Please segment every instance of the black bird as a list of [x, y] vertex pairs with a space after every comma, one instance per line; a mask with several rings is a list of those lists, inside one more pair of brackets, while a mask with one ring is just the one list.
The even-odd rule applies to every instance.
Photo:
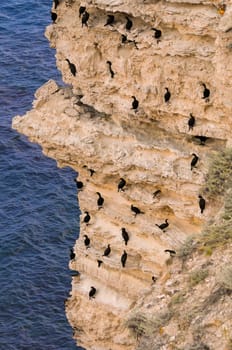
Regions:
[[76, 259], [75, 258], [75, 254], [73, 248], [71, 248], [70, 251], [70, 260]]
[[123, 228], [121, 229], [122, 233], [122, 236], [125, 242], [125, 244], [126, 246], [129, 240], [129, 236], [128, 233], [125, 228]]
[[96, 290], [96, 288], [92, 286], [91, 287], [91, 288], [89, 292], [89, 299], [94, 298], [95, 298]]
[[53, 0], [54, 4], [54, 9], [56, 9], [59, 4], [59, 0]]
[[199, 159], [199, 157], [194, 153], [192, 153], [193, 158], [191, 162], [191, 170], [193, 170], [193, 169], [197, 163]]
[[126, 43], [127, 41], [127, 36], [123, 34], [121, 36], [121, 41], [122, 43]]
[[97, 261], [98, 263], [98, 269], [100, 267], [103, 262], [103, 261], [98, 259]]
[[190, 117], [188, 121], [189, 131], [192, 130], [195, 124], [195, 117], [191, 114], [193, 113], [190, 113]]
[[109, 65], [109, 69], [111, 76], [111, 78], [114, 78], [115, 73], [114, 72], [112, 69], [112, 62], [110, 61], [105, 62]]
[[91, 178], [95, 172], [96, 173], [97, 172], [93, 169], [87, 167], [87, 165], [84, 165], [83, 168], [87, 168], [87, 169], [90, 173]]
[[85, 239], [84, 238], [84, 243], [86, 247], [86, 249], [89, 248], [90, 242], [90, 240], [88, 236], [86, 235], [84, 235]]
[[111, 25], [112, 26], [114, 22], [115, 18], [114, 15], [108, 15], [106, 23], [105, 22], [104, 26]]
[[96, 195], [97, 193], [99, 197], [97, 201], [98, 209], [101, 209], [103, 207], [104, 199], [101, 195], [100, 192], [96, 192]]
[[134, 206], [133, 205], [132, 203], [131, 205], [131, 209], [135, 214], [135, 218], [137, 215], [138, 214], [143, 214], [145, 213], [141, 211], [138, 207]]
[[176, 255], [176, 251], [168, 249], [166, 249], [163, 251], [170, 254], [170, 257], [172, 257]]
[[154, 192], [153, 193], [153, 198], [155, 198], [161, 194], [161, 190], [157, 189], [159, 190], [157, 190]]
[[78, 190], [82, 189], [84, 185], [82, 181], [77, 181], [75, 178], [74, 180], [76, 184], [76, 186]]
[[80, 6], [79, 9], [79, 17], [81, 17], [81, 15], [85, 12], [86, 8], [85, 6]]
[[203, 96], [202, 99], [206, 99], [205, 100], [207, 103], [209, 101], [210, 91], [206, 86], [206, 84], [202, 83], [202, 85], [204, 88], [203, 92]]
[[162, 230], [163, 230], [169, 226], [168, 219], [165, 219], [165, 222], [159, 225], [157, 223], [156, 226], [158, 227]]
[[51, 12], [51, 18], [53, 22], [54, 24], [57, 18], [57, 14], [53, 12]]
[[125, 250], [124, 251], [124, 252], [121, 257], [121, 261], [122, 267], [125, 267], [126, 262], [127, 258], [127, 254]]
[[104, 256], [109, 256], [109, 255], [111, 251], [110, 245], [109, 243], [107, 247], [104, 251], [103, 257]]
[[66, 59], [67, 63], [68, 61], [69, 68], [73, 76], [76, 76], [76, 66], [72, 63], [68, 60], [70, 59]]
[[127, 21], [126, 26], [126, 30], [130, 31], [131, 27], [132, 29], [133, 23], [128, 17], [127, 18], [126, 16]]
[[156, 276], [152, 276], [152, 281], [155, 283], [157, 281], [157, 277]]
[[88, 212], [89, 211], [85, 211], [85, 215], [86, 214], [83, 220], [83, 222], [87, 224], [87, 226], [91, 218]]
[[165, 86], [166, 93], [164, 95], [164, 99], [166, 103], [170, 100], [171, 94], [168, 88], [166, 87]]
[[139, 101], [137, 100], [135, 96], [130, 96], [133, 98], [132, 105], [132, 109], [136, 110], [137, 109], [139, 105]]
[[123, 187], [124, 188], [125, 187], [126, 183], [126, 182], [123, 178], [120, 178], [120, 180], [118, 184], [118, 192], [121, 191], [125, 192], [124, 191]]
[[205, 200], [201, 195], [197, 196], [199, 197], [199, 208], [200, 206], [201, 214], [202, 214], [205, 208], [206, 201]]
[[81, 18], [82, 22], [82, 28], [84, 24], [87, 28], [88, 26], [89, 13], [86, 11], [85, 10], [82, 16], [82, 20]]
[[[154, 28], [151, 29], [154, 30], [155, 34], [154, 32], [154, 37], [155, 39], [159, 39], [161, 37], [162, 33], [162, 31], [158, 29]], [[159, 41], [161, 40], [157, 40], [157, 44]]]
[[208, 137], [204, 136], [200, 136], [196, 135], [198, 136], [194, 136], [195, 138], [200, 140], [200, 145], [204, 146], [206, 141], [209, 139]]

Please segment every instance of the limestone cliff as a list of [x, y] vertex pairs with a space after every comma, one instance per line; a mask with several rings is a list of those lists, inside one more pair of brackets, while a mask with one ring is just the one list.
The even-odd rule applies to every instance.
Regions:
[[[162, 309], [170, 296], [159, 298], [159, 292], [168, 284], [173, 285], [166, 262], [168, 258], [165, 249], [177, 250], [187, 237], [200, 234], [205, 223], [217, 215], [222, 205], [222, 200], [211, 200], [205, 190], [206, 208], [202, 214], [199, 210], [198, 195], [203, 194], [202, 189], [208, 169], [210, 155], [231, 145], [232, 77], [232, 2], [212, 0], [86, 0], [60, 0], [60, 4], [51, 10], [57, 13], [57, 21], [46, 28], [46, 36], [56, 50], [57, 66], [66, 85], [61, 87], [51, 80], [36, 92], [33, 109], [24, 116], [14, 118], [13, 127], [41, 145], [45, 154], [57, 160], [59, 166], [70, 166], [79, 173], [78, 181], [83, 181], [84, 187], [77, 193], [81, 211], [80, 237], [74, 248], [76, 258], [70, 262], [70, 268], [80, 272], [79, 276], [73, 278], [71, 295], [66, 305], [67, 316], [78, 344], [88, 349], [99, 350], [131, 350], [138, 346], [138, 339], [134, 338], [125, 322], [129, 315], [143, 308], [145, 313], [154, 313]], [[151, 349], [176, 349], [187, 344], [190, 338], [175, 338], [174, 333], [178, 333], [175, 326], [160, 343], [149, 345]], [[82, 23], [83, 15], [79, 16], [79, 6], [84, 6], [89, 14], [88, 24]], [[124, 226], [129, 235], [128, 245], [123, 241], [121, 230]], [[120, 178], [126, 179], [125, 191], [117, 191]], [[103, 208], [99, 209], [97, 203], [98, 191], [104, 198]], [[90, 286], [95, 286], [97, 291], [94, 299], [89, 299]], [[131, 203], [144, 213], [135, 216], [131, 209]], [[103, 257], [103, 252], [109, 243], [112, 247], [109, 256]], [[121, 257], [125, 249], [127, 253], [126, 265], [122, 268]], [[169, 226], [163, 231], [158, 226], [168, 218]], [[86, 210], [91, 217], [89, 224], [83, 222]], [[199, 158], [196, 165], [191, 167], [194, 152]], [[138, 108], [132, 109], [133, 95], [139, 103]], [[194, 127], [189, 126], [190, 113], [195, 117]], [[84, 234], [90, 238], [89, 248], [84, 245]], [[165, 101], [166, 87], [171, 92], [170, 100]], [[158, 39], [152, 27], [161, 30], [162, 34]], [[218, 342], [212, 341], [212, 349], [218, 349]], [[172, 273], [180, 273], [177, 262]], [[132, 25], [130, 29], [126, 29], [126, 24], [131, 19]], [[158, 277], [156, 285], [152, 281], [152, 275]], [[204, 96], [205, 88], [210, 90], [209, 96]], [[196, 267], [196, 257], [191, 268]], [[221, 345], [226, 343], [220, 337]], [[97, 259], [102, 261], [100, 268]]]

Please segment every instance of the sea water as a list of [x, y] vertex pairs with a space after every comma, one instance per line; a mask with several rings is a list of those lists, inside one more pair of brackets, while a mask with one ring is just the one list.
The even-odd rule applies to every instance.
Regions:
[[44, 156], [39, 146], [28, 142], [27, 138], [11, 129], [12, 118], [16, 115], [22, 115], [31, 108], [31, 104], [35, 90], [48, 80], [53, 79], [60, 83], [61, 79], [55, 64], [55, 51], [49, 48], [49, 44], [44, 35], [45, 27], [51, 23], [50, 12], [53, 1], [45, 0], [1, 0], [0, 5], [0, 350], [73, 350], [78, 349], [72, 337], [72, 330], [66, 318], [64, 303], [71, 289], [71, 274], [68, 268], [69, 258], [69, 250], [74, 244], [78, 236], [79, 218], [79, 211], [76, 194], [76, 187], [73, 180], [77, 174], [70, 168], [58, 169], [55, 161]]

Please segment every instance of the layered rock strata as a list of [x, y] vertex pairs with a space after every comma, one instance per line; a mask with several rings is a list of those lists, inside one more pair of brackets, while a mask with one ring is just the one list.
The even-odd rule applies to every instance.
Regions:
[[[231, 134], [232, 52], [232, 1], [225, 1], [225, 12], [220, 10], [221, 2], [200, 0], [140, 1], [101, 0], [80, 2], [81, 1], [61, 1], [55, 11], [58, 16], [55, 24], [48, 26], [45, 34], [56, 51], [57, 65], [67, 86], [61, 87], [51, 80], [36, 92], [33, 109], [24, 116], [14, 118], [13, 127], [41, 145], [45, 154], [57, 160], [59, 166], [70, 166], [79, 173], [78, 179], [85, 185], [78, 195], [81, 211], [80, 236], [75, 245], [76, 259], [70, 262], [70, 268], [80, 272], [79, 276], [73, 278], [71, 296], [66, 305], [67, 317], [74, 329], [74, 336], [79, 344], [87, 349], [100, 350], [135, 350], [136, 342], [125, 326], [125, 319], [137, 302], [152, 291], [152, 276], [158, 277], [165, 273], [167, 256], [164, 249], [177, 249], [188, 236], [200, 233], [204, 222], [217, 214], [220, 203], [212, 203], [206, 196], [206, 208], [202, 215], [199, 208], [198, 199], [207, 169], [210, 154], [231, 144]], [[88, 26], [82, 26], [79, 10], [79, 6], [85, 6], [89, 14]], [[96, 192], [100, 192], [104, 199], [103, 208], [98, 209]], [[117, 187], [120, 177], [126, 180], [125, 191], [118, 191]], [[121, 255], [125, 249], [128, 254], [125, 269], [121, 264]], [[129, 234], [128, 245], [124, 242], [121, 233], [123, 226]], [[145, 213], [135, 216], [131, 209], [131, 203]], [[196, 122], [192, 130], [188, 124], [190, 113], [195, 117]], [[97, 291], [94, 299], [89, 299], [90, 286], [95, 286]], [[191, 171], [192, 152], [200, 158]], [[163, 31], [160, 39], [154, 38], [154, 27]], [[158, 226], [168, 218], [169, 225], [164, 232]], [[132, 109], [132, 95], [140, 102], [136, 110]], [[91, 219], [88, 225], [83, 220], [85, 210], [89, 212]], [[164, 96], [166, 86], [171, 94], [170, 100], [165, 103]], [[102, 256], [108, 244], [112, 245], [109, 257]], [[210, 91], [209, 99], [203, 98], [204, 84]], [[71, 72], [67, 59], [76, 66], [76, 74]], [[131, 30], [126, 30], [127, 16], [133, 23]], [[114, 16], [114, 23], [106, 26], [108, 15]], [[84, 234], [90, 238], [90, 244], [87, 249], [84, 243]], [[201, 141], [198, 136], [205, 136], [206, 140]], [[122, 42], [122, 35], [126, 35], [127, 39]], [[107, 60], [111, 62], [112, 75]], [[96, 260], [102, 260], [100, 268]], [[90, 169], [95, 171], [92, 175]]]

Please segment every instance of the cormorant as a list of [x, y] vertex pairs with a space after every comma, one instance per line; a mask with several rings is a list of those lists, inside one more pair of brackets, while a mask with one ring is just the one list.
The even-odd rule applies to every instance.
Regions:
[[[155, 31], [154, 36], [155, 39], [159, 39], [161, 37], [162, 33], [162, 31], [158, 29], [154, 28], [151, 29]], [[157, 44], [159, 41], [161, 40], [157, 40]]]
[[170, 254], [170, 257], [172, 257], [176, 255], [176, 251], [168, 249], [166, 249], [163, 251]]
[[127, 21], [126, 26], [126, 30], [130, 31], [131, 27], [132, 29], [133, 23], [129, 18], [130, 17], [126, 17]]
[[135, 96], [131, 96], [133, 99], [132, 105], [132, 109], [136, 110], [137, 109], [139, 105], [139, 101], [137, 100]]
[[109, 69], [111, 76], [111, 78], [114, 78], [115, 73], [114, 72], [112, 69], [112, 62], [110, 61], [105, 62], [109, 65]]
[[198, 196], [199, 198], [199, 206], [201, 211], [201, 215], [202, 214], [205, 208], [205, 204], [206, 202], [204, 198], [200, 195]]
[[199, 157], [194, 153], [192, 153], [193, 158], [191, 162], [191, 169], [192, 171], [198, 161]]
[[166, 103], [170, 100], [171, 94], [168, 88], [166, 87], [165, 86], [166, 93], [164, 95], [164, 99]]
[[157, 189], [159, 190], [157, 190], [154, 192], [153, 193], [153, 198], [155, 198], [161, 194], [161, 190]]
[[54, 24], [57, 18], [57, 14], [55, 12], [51, 12], [51, 18], [53, 22]]
[[54, 9], [56, 9], [59, 4], [59, 0], [53, 0], [54, 4]]
[[121, 262], [123, 269], [125, 266], [127, 258], [127, 254], [125, 250], [124, 251], [124, 252], [121, 257]]
[[154, 284], [157, 280], [157, 277], [156, 276], [152, 276], [152, 280]]
[[70, 260], [76, 259], [75, 258], [75, 254], [73, 248], [71, 248], [70, 251]]
[[195, 124], [195, 117], [191, 114], [193, 113], [190, 113], [190, 117], [188, 121], [189, 131], [192, 130]]
[[203, 145], [204, 146], [206, 141], [210, 138], [206, 137], [207, 136], [200, 136], [196, 135], [198, 136], [194, 136], [195, 138], [200, 140], [200, 145]]
[[91, 287], [91, 288], [89, 292], [89, 299], [94, 298], [96, 297], [94, 296], [96, 293], [96, 288], [92, 286]]
[[104, 199], [101, 195], [100, 192], [96, 192], [96, 195], [97, 193], [99, 197], [97, 201], [98, 209], [101, 209], [103, 207]]
[[114, 22], [114, 18], [115, 19], [114, 15], [108, 15], [106, 23], [105, 22], [104, 26], [111, 25], [112, 26]]
[[68, 60], [70, 59], [66, 59], [67, 63], [68, 61], [69, 68], [73, 76], [76, 76], [76, 66], [72, 63]]
[[132, 203], [131, 205], [131, 209], [135, 214], [135, 218], [137, 215], [138, 214], [143, 214], [145, 213], [141, 211], [138, 207], [134, 206], [133, 205]]
[[88, 27], [88, 22], [87, 24], [89, 17], [89, 13], [86, 11], [85, 10], [82, 16], [82, 28], [84, 24], [86, 27]]
[[79, 9], [79, 17], [81, 17], [81, 15], [85, 12], [86, 8], [85, 6], [80, 6]]
[[83, 186], [84, 186], [82, 181], [77, 181], [77, 179], [74, 179], [74, 180], [76, 184], [77, 189], [79, 189], [79, 190], [83, 188]]
[[101, 256], [109, 256], [109, 255], [111, 251], [110, 245], [109, 243], [107, 247], [104, 251], [104, 254]]
[[158, 227], [162, 230], [163, 230], [169, 226], [168, 219], [165, 219], [165, 222], [159, 225], [157, 223], [156, 226]]
[[203, 96], [202, 99], [206, 99], [205, 100], [207, 103], [209, 101], [210, 91], [206, 86], [206, 84], [202, 83], [202, 85], [204, 88], [203, 92]]
[[88, 212], [89, 211], [85, 211], [85, 215], [86, 214], [83, 220], [83, 222], [87, 224], [87, 226], [91, 218]]
[[124, 227], [120, 230], [122, 231], [122, 236], [125, 242], [125, 244], [126, 246], [129, 240], [129, 236], [128, 233]]
[[90, 240], [88, 236], [86, 235], [84, 235], [85, 239], [84, 238], [84, 243], [86, 247], [86, 249], [89, 248], [90, 242]]
[[98, 263], [98, 269], [100, 267], [103, 262], [103, 261], [98, 259], [97, 261]]
[[123, 189], [126, 184], [126, 181], [122, 178], [120, 178], [120, 180], [118, 184], [118, 192], [121, 191], [125, 192], [124, 191], [124, 189]]

